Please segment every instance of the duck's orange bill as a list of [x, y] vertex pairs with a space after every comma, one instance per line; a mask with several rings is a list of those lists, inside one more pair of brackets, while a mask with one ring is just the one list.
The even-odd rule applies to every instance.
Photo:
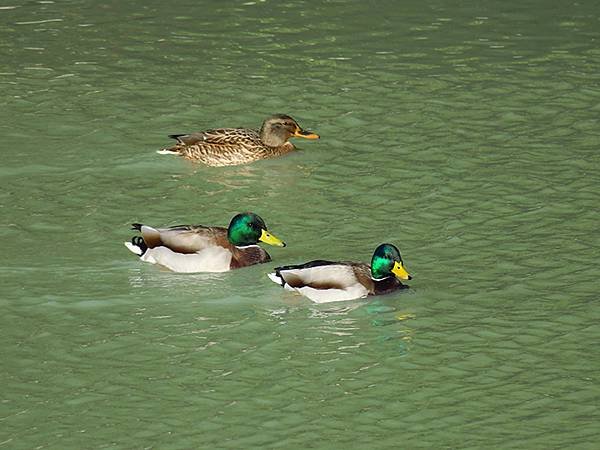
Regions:
[[299, 129], [294, 132], [293, 136], [298, 137], [309, 139], [318, 139], [321, 137], [317, 134], [312, 132]]

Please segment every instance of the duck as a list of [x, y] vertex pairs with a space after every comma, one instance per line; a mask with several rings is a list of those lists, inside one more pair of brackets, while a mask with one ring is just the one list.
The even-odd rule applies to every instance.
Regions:
[[260, 130], [241, 128], [219, 128], [187, 134], [173, 134], [168, 136], [177, 141], [175, 145], [159, 150], [158, 154], [173, 154], [181, 156], [189, 160], [200, 162], [210, 166], [227, 166], [245, 164], [259, 160], [277, 157], [293, 151], [296, 147], [288, 140], [292, 137], [311, 139], [320, 139], [319, 135], [310, 131], [303, 130], [294, 118], [284, 114], [275, 114], [265, 119]]
[[269, 232], [263, 219], [255, 213], [246, 212], [235, 215], [227, 228], [215, 226], [193, 225], [182, 225], [165, 228], [156, 228], [139, 223], [132, 224], [132, 229], [140, 232], [142, 236], [134, 236], [131, 241], [123, 243], [130, 251], [139, 256], [142, 261], [162, 266], [174, 272], [186, 273], [205, 272], [225, 272], [230, 270], [271, 261], [270, 255], [256, 244], [260, 242], [279, 247], [285, 247], [286, 243]]
[[400, 281], [413, 279], [406, 270], [398, 248], [394, 244], [384, 243], [375, 248], [370, 265], [361, 262], [316, 260], [302, 264], [277, 267], [267, 277], [287, 290], [296, 291], [316, 303], [325, 303], [358, 299], [373, 295], [381, 295], [409, 287]]

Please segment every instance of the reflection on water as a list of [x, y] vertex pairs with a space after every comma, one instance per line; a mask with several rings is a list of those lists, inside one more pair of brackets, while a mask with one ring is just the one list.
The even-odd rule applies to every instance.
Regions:
[[[341, 302], [322, 305], [315, 305], [302, 297], [289, 295], [285, 300], [287, 306], [268, 310], [269, 316], [276, 319], [280, 326], [291, 326], [295, 323], [302, 322], [302, 334], [314, 337], [305, 339], [318, 342], [313, 351], [320, 364], [332, 363], [341, 359], [356, 356], [355, 350], [367, 350], [397, 356], [405, 356], [409, 353], [415, 330], [409, 327], [407, 321], [415, 319], [415, 314], [398, 309], [399, 305], [382, 300]], [[365, 340], [365, 327], [371, 325], [373, 333], [369, 333], [369, 339]]]
[[[155, 270], [149, 269], [130, 269], [128, 279], [132, 288], [145, 288], [152, 287], [167, 291], [175, 287], [185, 288], [187, 286], [196, 289], [205, 291], [217, 288], [226, 281], [226, 274], [222, 273], [176, 273], [169, 270], [158, 265], [150, 265]], [[144, 262], [139, 261], [140, 264], [149, 264]]]

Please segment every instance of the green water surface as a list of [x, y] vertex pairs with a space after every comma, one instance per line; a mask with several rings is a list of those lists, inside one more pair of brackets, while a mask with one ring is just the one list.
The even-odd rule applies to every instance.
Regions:
[[[600, 306], [598, 298], [600, 175], [600, 5], [593, 1], [273, 1], [7, 1], [0, 5], [0, 183], [0, 449], [517, 449], [597, 449], [600, 441]], [[289, 247], [268, 249], [274, 262], [223, 274], [174, 274], [140, 261], [121, 244], [131, 238], [130, 223], [226, 225], [235, 212], [255, 210]], [[386, 240], [400, 246], [407, 269], [414, 275], [410, 290], [369, 300], [316, 305], [271, 283], [265, 276], [273, 266], [320, 258], [369, 260], [374, 247]], [[288, 113], [322, 140], [296, 142], [301, 150], [285, 157], [244, 166], [211, 168], [154, 152], [170, 142], [166, 135], [222, 126], [257, 127], [271, 113]]]

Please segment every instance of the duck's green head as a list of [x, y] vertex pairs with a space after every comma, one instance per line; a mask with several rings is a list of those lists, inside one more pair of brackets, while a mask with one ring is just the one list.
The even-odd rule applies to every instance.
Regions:
[[233, 245], [241, 247], [242, 246], [255, 245], [260, 241], [274, 246], [285, 247], [286, 244], [278, 238], [268, 232], [265, 224], [262, 218], [256, 214], [250, 212], [246, 212], [235, 215], [228, 226], [228, 239]]
[[399, 250], [392, 244], [385, 243], [378, 246], [373, 255], [371, 263], [371, 271], [373, 279], [383, 279], [394, 275], [401, 280], [409, 280], [412, 278], [403, 266], [403, 262]]

